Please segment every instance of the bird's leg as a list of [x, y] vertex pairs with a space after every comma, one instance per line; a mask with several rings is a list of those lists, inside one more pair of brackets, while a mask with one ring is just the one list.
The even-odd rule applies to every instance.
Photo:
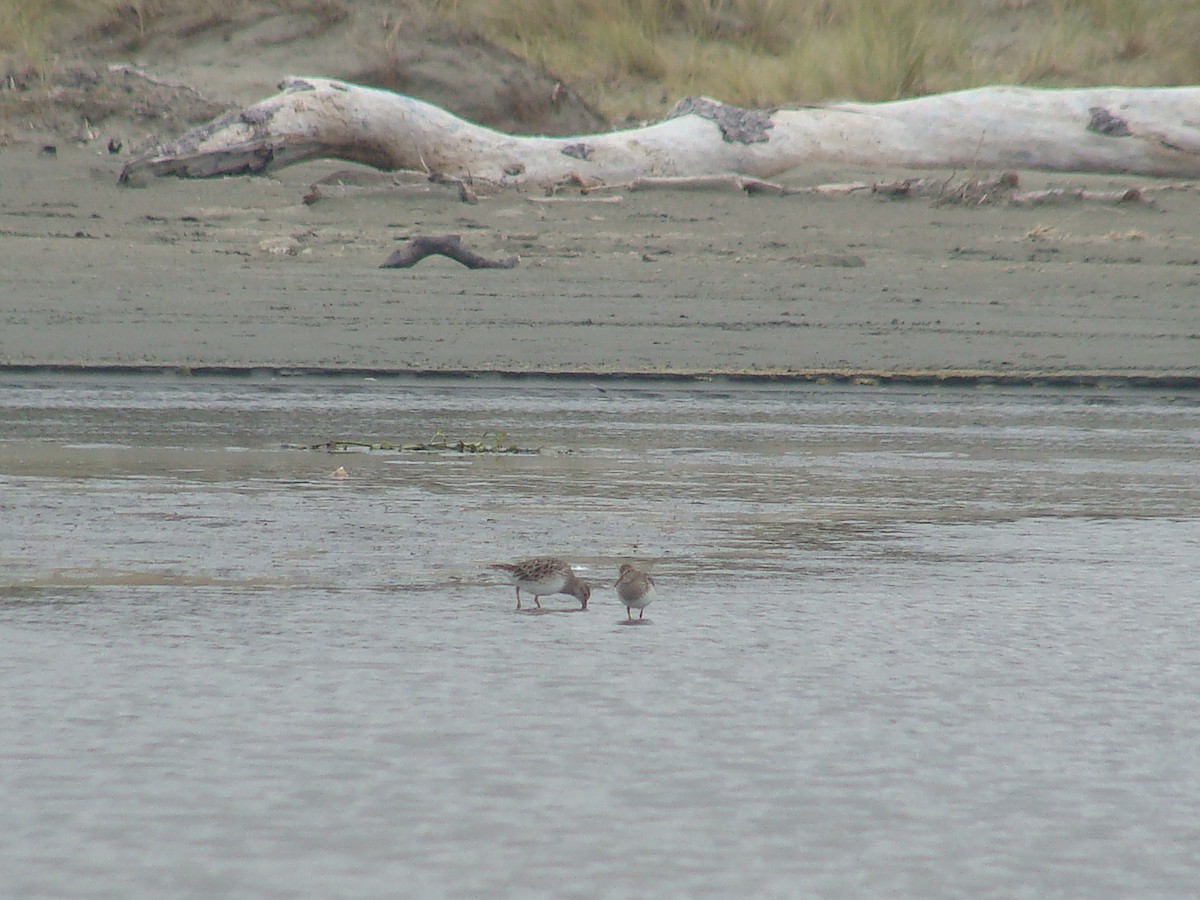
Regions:
[[519, 587], [517, 587], [516, 590], [517, 605], [516, 607], [519, 611], [521, 608], [521, 599]]
[[540, 604], [540, 600], [539, 596], [535, 594], [535, 602], [536, 606], [540, 609], [541, 608]]
[[632, 621], [632, 609], [631, 607], [627, 607], [627, 616], [628, 620]]
[[639, 620], [643, 618], [644, 614], [644, 606], [639, 612]]

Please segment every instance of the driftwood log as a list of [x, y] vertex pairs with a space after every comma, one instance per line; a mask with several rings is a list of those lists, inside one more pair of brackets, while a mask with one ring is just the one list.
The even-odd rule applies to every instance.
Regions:
[[122, 182], [144, 173], [193, 177], [263, 172], [313, 158], [336, 158], [390, 170], [411, 170], [507, 185], [608, 184], [649, 176], [745, 176], [762, 180], [811, 163], [834, 163], [893, 168], [1024, 169], [1200, 178], [1200, 87], [1044, 89], [988, 87], [886, 103], [833, 103], [794, 109], [750, 111], [699, 97], [681, 101], [664, 121], [640, 128], [568, 138], [512, 136], [466, 122], [437, 107], [403, 95], [327, 79], [295, 77], [284, 81], [281, 93], [221, 117], [130, 161], [122, 173]]
[[411, 238], [404, 247], [395, 251], [381, 264], [380, 268], [409, 268], [430, 255], [442, 255], [454, 260], [471, 269], [513, 269], [518, 263], [518, 257], [508, 257], [501, 259], [488, 259], [463, 247], [461, 241], [461, 236], [456, 234], [443, 234], [441, 235], [424, 235]]

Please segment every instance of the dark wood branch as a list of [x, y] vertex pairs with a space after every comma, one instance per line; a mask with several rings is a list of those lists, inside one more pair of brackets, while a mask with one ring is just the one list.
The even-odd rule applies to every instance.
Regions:
[[488, 259], [464, 248], [461, 244], [461, 236], [456, 234], [418, 236], [410, 239], [408, 245], [393, 252], [380, 268], [408, 268], [430, 255], [436, 254], [446, 256], [471, 269], [493, 268], [498, 269], [510, 269], [517, 265], [519, 258], [514, 256], [501, 259]]

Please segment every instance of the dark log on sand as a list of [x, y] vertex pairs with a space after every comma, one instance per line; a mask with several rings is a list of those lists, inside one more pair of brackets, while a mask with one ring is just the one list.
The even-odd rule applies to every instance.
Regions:
[[497, 260], [488, 259], [464, 248], [461, 244], [461, 236], [456, 234], [418, 236], [411, 239], [405, 247], [393, 252], [380, 268], [408, 268], [430, 255], [444, 255], [471, 269], [510, 269], [518, 264], [518, 257], [509, 257]]

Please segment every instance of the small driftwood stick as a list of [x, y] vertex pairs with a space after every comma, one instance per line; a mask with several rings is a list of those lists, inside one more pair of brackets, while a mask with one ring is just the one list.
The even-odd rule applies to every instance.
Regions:
[[733, 174], [719, 174], [698, 176], [642, 176], [625, 185], [629, 191], [660, 190], [726, 190], [741, 191], [749, 195], [762, 194], [785, 195], [793, 191], [781, 185], [757, 178]]
[[1018, 206], [1029, 205], [1033, 206], [1073, 201], [1073, 200], [1112, 204], [1130, 204], [1150, 202], [1144, 191], [1138, 188], [1113, 191], [1092, 191], [1075, 188], [1030, 191], [1014, 194], [1009, 199], [1010, 204]]
[[456, 234], [416, 236], [410, 239], [407, 246], [393, 252], [380, 267], [385, 268], [408, 268], [430, 255], [437, 254], [446, 256], [471, 269], [491, 268], [498, 269], [510, 269], [517, 265], [518, 257], [490, 260], [466, 249], [461, 244], [461, 236]]
[[535, 197], [526, 196], [524, 199], [528, 202], [535, 204], [581, 203], [620, 204], [624, 202], [624, 198], [620, 196], [604, 196], [598, 197], [575, 195], [565, 196]]

